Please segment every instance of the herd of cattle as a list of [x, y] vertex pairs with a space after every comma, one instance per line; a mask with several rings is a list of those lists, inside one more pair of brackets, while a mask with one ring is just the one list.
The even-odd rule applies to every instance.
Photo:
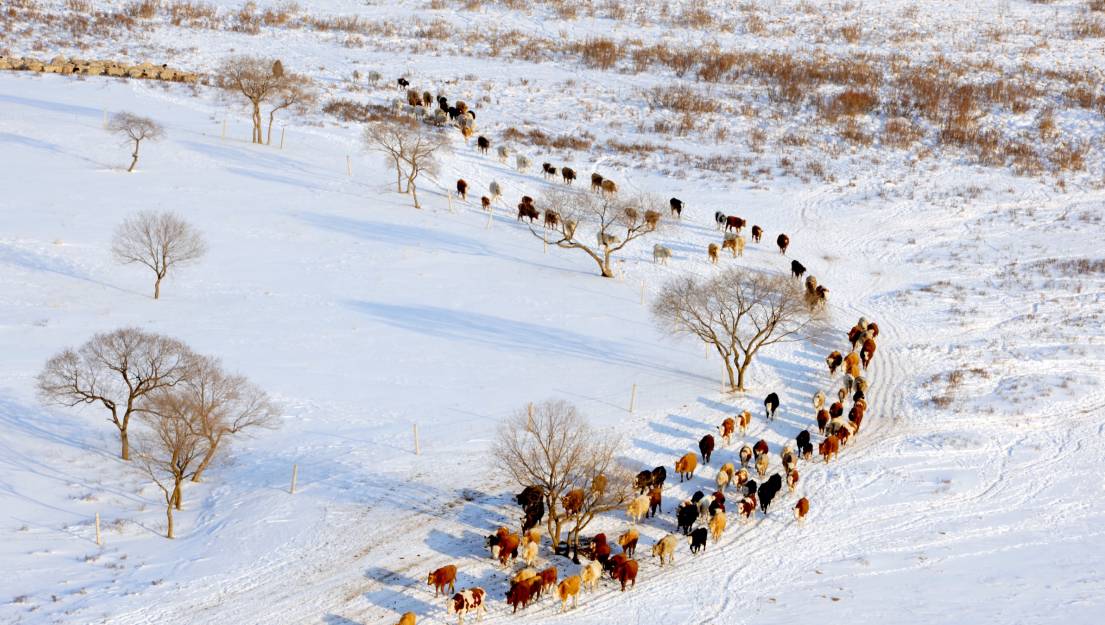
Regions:
[[[814, 434], [806, 427], [779, 451], [779, 470], [773, 471], [769, 444], [764, 439], [741, 445], [733, 462], [722, 463], [714, 478], [710, 494], [700, 490], [674, 508], [674, 530], [651, 546], [651, 554], [662, 566], [673, 562], [682, 533], [693, 555], [703, 551], [710, 539], [718, 543], [728, 524], [726, 505], [730, 487], [735, 491], [735, 511], [742, 524], [752, 520], [758, 509], [766, 517], [785, 486], [792, 495], [799, 483], [799, 461], [814, 460]], [[632, 526], [615, 539], [620, 552], [615, 554], [606, 534], [595, 534], [579, 552], [589, 559], [575, 574], [562, 579], [555, 565], [537, 570], [542, 536], [539, 526], [545, 514], [545, 491], [532, 485], [514, 498], [524, 511], [520, 534], [502, 526], [485, 540], [491, 556], [506, 568], [519, 559], [525, 564], [511, 576], [505, 598], [514, 613], [554, 591], [566, 612], [570, 600], [573, 609], [582, 590], [594, 591], [606, 575], [624, 590], [635, 587], [639, 566], [635, 552], [640, 535]], [[820, 390], [812, 398], [820, 458], [827, 464], [858, 434], [866, 411], [868, 383], [864, 375], [875, 353], [878, 325], [861, 318], [847, 335], [851, 348], [846, 356], [835, 350], [826, 359], [831, 381], [843, 369], [842, 383], [829, 407], [825, 392]], [[461, 625], [468, 614], [481, 619], [488, 596], [484, 588], [472, 587], [456, 593], [457, 566], [450, 564], [429, 572], [427, 580], [437, 595], [447, 594], [447, 614], [456, 615]], [[667, 469], [660, 466], [636, 474], [637, 496], [626, 505], [627, 516], [633, 525], [661, 514]], [[741, 233], [748, 221], [719, 211], [714, 216], [718, 229], [726, 232], [721, 246], [711, 242], [706, 250], [710, 261], [716, 264], [720, 250], [731, 250], [734, 257], [743, 255], [745, 241]], [[711, 432], [699, 439], [698, 454], [690, 451], [676, 460], [673, 466], [681, 482], [693, 480], [699, 464], [710, 465], [718, 441]], [[475, 113], [461, 102], [451, 106], [444, 97], [437, 98], [438, 116], [456, 121], [467, 139], [475, 128]], [[732, 446], [735, 435], [746, 436], [753, 415], [746, 410], [726, 419], [716, 429], [724, 447]], [[813, 275], [805, 276], [806, 303], [812, 307], [825, 305], [828, 291]], [[569, 186], [578, 178], [574, 169], [542, 163], [545, 179], [559, 177]], [[616, 183], [596, 172], [591, 174], [591, 190], [608, 196], [618, 192]], [[585, 493], [576, 488], [560, 500], [566, 515], [578, 514]], [[543, 218], [532, 197], [524, 195], [518, 205], [518, 220]], [[554, 211], [544, 211], [544, 226], [574, 232], [576, 224], [563, 222]], [[501, 184], [492, 180], [480, 203], [486, 211], [502, 194]], [[764, 399], [765, 419], [773, 421], [780, 406], [779, 394], [771, 393]], [[809, 499], [800, 496], [790, 509], [801, 524], [811, 509]], [[408, 90], [409, 105], [434, 103], [428, 95]], [[654, 262], [666, 262], [672, 251], [658, 243], [653, 250]], [[673, 197], [669, 202], [672, 217], [681, 218], [685, 203]], [[800, 281], [807, 272], [801, 262], [792, 259], [791, 274]], [[467, 200], [469, 183], [460, 178], [455, 185], [459, 198]], [[775, 239], [781, 254], [785, 255], [791, 242], [785, 233]], [[477, 137], [477, 151], [487, 154], [492, 144], [486, 136]], [[759, 225], [751, 225], [752, 242], [759, 243], [765, 233]], [[531, 165], [528, 157], [516, 155], [516, 167], [523, 172]], [[399, 625], [415, 625], [414, 613], [404, 613]], [[505, 163], [511, 151], [501, 146], [497, 151], [500, 162]], [[661, 216], [649, 210], [644, 218], [654, 226]], [[603, 240], [601, 232], [598, 245], [614, 245], [616, 241]], [[405, 79], [398, 80], [401, 89], [410, 86]], [[845, 402], [851, 402], [845, 419]]]
[[[708, 541], [719, 542], [728, 524], [726, 505], [731, 487], [735, 492], [736, 513], [743, 524], [753, 519], [757, 509], [766, 517], [785, 485], [788, 493], [794, 493], [799, 481], [799, 461], [814, 461], [814, 443], [811, 428], [803, 429], [779, 451], [779, 469], [767, 476], [773, 466], [768, 441], [741, 444], [734, 462], [724, 462], [715, 475], [711, 495], [700, 490], [674, 508], [675, 530], [652, 545], [650, 553], [662, 566], [673, 562], [683, 534], [693, 555], [705, 550]], [[504, 597], [515, 613], [554, 590], [564, 612], [570, 600], [573, 609], [582, 590], [593, 591], [606, 575], [624, 591], [635, 586], [639, 569], [636, 550], [640, 535], [632, 525], [615, 540], [621, 551], [615, 554], [606, 534], [596, 534], [580, 553], [590, 559], [576, 574], [560, 579], [556, 566], [536, 569], [543, 534], [538, 527], [545, 513], [545, 492], [533, 485], [514, 497], [524, 512], [521, 532], [517, 534], [502, 526], [485, 540], [492, 556], [505, 568], [520, 558], [525, 566], [513, 574]], [[859, 433], [867, 406], [868, 380], [864, 377], [875, 353], [879, 331], [878, 325], [861, 318], [848, 332], [849, 353], [834, 351], [825, 359], [832, 382], [842, 370], [840, 386], [831, 405], [823, 389], [811, 398], [818, 437], [817, 454], [827, 464]], [[446, 565], [429, 573], [427, 583], [435, 587], [435, 595], [448, 592], [447, 612], [462, 624], [465, 615], [483, 616], [487, 595], [483, 588], [473, 587], [455, 593], [456, 565]], [[662, 512], [664, 486], [668, 478], [665, 466], [640, 471], [634, 480], [638, 495], [627, 504], [626, 513], [633, 526]], [[690, 451], [676, 460], [673, 467], [682, 482], [692, 480], [700, 465], [711, 465], [719, 440], [710, 432], [699, 440], [697, 454]], [[753, 417], [748, 409], [726, 419], [716, 428], [722, 447], [732, 446], [736, 434], [745, 437]], [[770, 393], [764, 400], [765, 419], [773, 422], [781, 403], [778, 394]], [[790, 508], [801, 525], [811, 509], [807, 497], [799, 497]], [[584, 493], [572, 491], [560, 501], [567, 515], [578, 509]], [[414, 613], [406, 613], [399, 625], [414, 625]], [[845, 419], [845, 402], [851, 403]], [[593, 484], [591, 488], [603, 488], [605, 484]]]

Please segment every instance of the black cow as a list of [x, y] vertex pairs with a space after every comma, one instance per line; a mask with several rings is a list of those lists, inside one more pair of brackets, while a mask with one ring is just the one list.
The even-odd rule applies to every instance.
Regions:
[[700, 439], [699, 446], [700, 451], [704, 463], [709, 464], [712, 452], [715, 446], [715, 441], [712, 435], [708, 434]]
[[696, 491], [691, 498], [691, 502], [696, 504], [706, 495], [701, 491]]
[[693, 526], [699, 515], [699, 511], [697, 505], [691, 502], [685, 502], [677, 508], [676, 515], [678, 528], [685, 535], [690, 535]]
[[791, 269], [792, 275], [799, 280], [806, 271], [805, 265], [796, 260], [792, 260], [791, 265]]
[[766, 516], [769, 506], [774, 498], [782, 488], [782, 479], [779, 473], [775, 473], [763, 484], [759, 486], [757, 494], [762, 511]]
[[652, 473], [648, 470], [641, 470], [636, 476], [635, 481], [635, 485], [638, 490], [639, 494], [642, 494], [652, 486]]
[[780, 404], [779, 396], [774, 391], [765, 398], [764, 402], [767, 419], [772, 420]]
[[708, 536], [708, 529], [705, 527], [701, 527], [694, 530], [691, 534], [691, 550], [692, 554], [697, 554], [701, 550], [705, 550]]
[[748, 495], [755, 494], [757, 491], [757, 483], [754, 479], [749, 479], [742, 488], [743, 494]]
[[672, 197], [669, 201], [671, 213], [681, 219], [681, 214], [684, 205], [682, 201], [676, 198]]
[[718, 229], [725, 227], [727, 216], [720, 211], [716, 211], [714, 216]]
[[662, 466], [656, 466], [652, 472], [652, 487], [662, 487], [666, 480], [666, 469]]
[[810, 442], [810, 433], [807, 429], [799, 433], [796, 437], [796, 442], [797, 446], [800, 450], [806, 447]]
[[402, 77], [401, 77], [397, 79], [397, 84], [398, 84], [400, 88], [407, 88], [410, 84], [408, 80]]

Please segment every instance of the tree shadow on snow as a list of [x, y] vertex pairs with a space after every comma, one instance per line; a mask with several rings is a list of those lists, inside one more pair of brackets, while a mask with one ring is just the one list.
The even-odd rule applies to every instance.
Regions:
[[692, 428], [696, 431], [703, 430], [707, 430], [707, 433], [715, 427], [714, 424], [689, 418], [681, 415], [669, 414], [666, 418], [672, 422], [687, 427]]
[[688, 439], [697, 443], [700, 437], [696, 437], [694, 433], [672, 427], [658, 422], [653, 421], [648, 423], [648, 427], [655, 432], [669, 436]]
[[690, 450], [678, 450], [674, 448], [662, 446], [650, 441], [638, 438], [634, 438], [631, 442], [635, 448], [637, 448], [654, 453], [669, 457], [674, 461], [674, 460]]
[[489, 553], [485, 547], [485, 536], [470, 530], [463, 530], [460, 536], [454, 536], [441, 530], [431, 529], [424, 541], [427, 546], [439, 554], [455, 558], [459, 558]]

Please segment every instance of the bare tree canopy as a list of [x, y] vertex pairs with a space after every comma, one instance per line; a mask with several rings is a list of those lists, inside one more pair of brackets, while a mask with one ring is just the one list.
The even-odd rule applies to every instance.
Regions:
[[771, 275], [739, 268], [731, 268], [706, 279], [686, 277], [673, 280], [662, 289], [653, 306], [653, 314], [662, 325], [675, 332], [693, 335], [715, 348], [725, 363], [730, 386], [734, 391], [745, 391], [745, 373], [760, 349], [782, 341], [798, 340], [816, 314], [804, 303], [802, 291], [792, 279], [779, 275]]
[[[365, 128], [363, 140], [367, 149], [384, 153], [389, 164], [395, 167], [397, 178], [397, 192], [412, 194], [415, 208], [421, 208], [417, 195], [416, 180], [421, 173], [433, 175], [437, 172], [438, 165], [435, 155], [447, 146], [448, 141], [442, 132], [430, 128], [413, 120], [395, 119], [371, 123]], [[405, 179], [407, 184], [406, 190], [402, 184]]]
[[217, 453], [223, 449], [225, 439], [255, 428], [274, 428], [277, 424], [275, 410], [266, 393], [242, 376], [225, 372], [217, 359], [203, 356], [195, 358], [189, 375], [171, 389], [158, 395], [171, 395], [171, 405], [180, 407], [187, 415], [188, 421], [205, 442], [206, 450], [191, 479], [194, 483], [200, 481], [203, 472], [211, 463]]
[[126, 219], [117, 229], [112, 242], [112, 254], [118, 262], [126, 264], [137, 263], [147, 267], [155, 273], [154, 299], [159, 299], [161, 282], [166, 276], [171, 267], [197, 260], [202, 257], [207, 248], [200, 234], [190, 225], [172, 213], [162, 212], [142, 211]]
[[166, 503], [167, 527], [166, 538], [174, 538], [173, 508], [180, 510], [182, 505], [182, 485], [185, 479], [195, 474], [197, 462], [208, 454], [207, 440], [200, 432], [195, 423], [196, 416], [186, 399], [162, 388], [147, 397], [150, 409], [144, 413], [143, 418], [150, 430], [141, 434], [138, 440], [138, 465], [155, 483], [162, 492]]
[[[280, 61], [251, 56], [240, 55], [231, 57], [224, 61], [219, 71], [219, 85], [228, 92], [245, 97], [251, 109], [253, 130], [252, 141], [257, 144], [270, 143], [273, 122], [277, 111], [288, 108], [302, 111], [315, 101], [317, 96], [311, 79], [304, 75], [287, 72]], [[267, 138], [263, 133], [262, 108], [270, 104]]]
[[633, 197], [622, 197], [605, 194], [600, 195], [583, 191], [555, 190], [542, 195], [540, 207], [555, 214], [557, 218], [551, 229], [554, 237], [547, 239], [549, 231], [539, 231], [531, 226], [530, 231], [535, 236], [561, 248], [582, 250], [596, 262], [603, 277], [613, 277], [612, 258], [633, 241], [656, 231], [660, 218], [659, 201], [651, 195], [644, 194]]
[[[574, 406], [564, 401], [549, 400], [533, 406], [532, 417], [527, 409], [519, 410], [500, 427], [492, 452], [500, 468], [505, 471], [522, 487], [537, 486], [543, 490], [547, 512], [546, 525], [554, 546], [559, 544], [565, 523], [574, 519], [573, 538], [598, 514], [624, 502], [632, 492], [632, 482], [627, 471], [614, 465], [620, 442], [617, 438], [604, 438], [590, 427]], [[582, 509], [570, 517], [562, 504], [562, 497], [575, 487], [585, 491]], [[600, 491], [591, 487], [601, 474], [608, 485]]]
[[152, 119], [127, 112], [121, 112], [113, 115], [110, 120], [107, 127], [108, 131], [125, 137], [127, 143], [133, 144], [132, 161], [127, 171], [132, 172], [136, 165], [139, 157], [139, 150], [141, 142], [146, 140], [155, 141], [162, 139], [165, 133], [163, 127]]
[[130, 460], [128, 430], [132, 416], [144, 410], [142, 398], [161, 389], [176, 385], [189, 373], [195, 356], [183, 343], [169, 337], [145, 332], [137, 328], [123, 328], [110, 333], [98, 334], [76, 350], [68, 349], [50, 359], [37, 378], [37, 387], [42, 401], [69, 406], [81, 404], [99, 404], [108, 410], [111, 422], [120, 430], [121, 458]]

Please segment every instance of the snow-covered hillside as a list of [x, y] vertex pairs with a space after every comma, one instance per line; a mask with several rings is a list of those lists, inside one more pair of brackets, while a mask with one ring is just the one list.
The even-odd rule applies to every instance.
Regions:
[[[149, 50], [178, 46], [191, 69], [207, 69], [231, 48], [285, 55], [286, 63], [313, 71], [331, 95], [384, 103], [397, 94], [388, 84], [350, 90], [337, 76], [366, 65], [418, 78], [479, 103], [481, 128], [493, 137], [513, 125], [580, 134], [596, 118], [594, 149], [575, 151], [511, 144], [533, 158], [612, 172], [626, 188], [686, 200], [685, 215], [627, 250], [615, 280], [601, 279], [586, 256], [542, 246], [506, 207], [558, 185], [479, 154], [458, 135], [437, 176], [423, 185], [423, 211], [394, 191], [384, 162], [360, 147], [360, 128], [315, 114], [288, 121], [285, 149], [249, 145], [240, 110], [217, 99], [211, 89], [146, 82], [0, 72], [0, 346], [0, 528], [3, 532], [0, 621], [16, 623], [390, 623], [410, 609], [424, 622], [445, 622], [444, 604], [424, 582], [427, 570], [457, 563], [460, 585], [489, 590], [488, 622], [689, 624], [814, 622], [947, 623], [1090, 623], [1105, 605], [1105, 481], [1105, 265], [1101, 158], [1092, 150], [1083, 171], [1021, 178], [1005, 168], [876, 147], [840, 149], [833, 140], [791, 146], [796, 163], [822, 162], [825, 176], [788, 173], [774, 154], [749, 152], [741, 129], [761, 124], [753, 118], [733, 119], [735, 140], [708, 145], [700, 135], [669, 139], [673, 152], [612, 152], [599, 144], [649, 140], [640, 93], [671, 78], [530, 61], [388, 52], [383, 43], [351, 48], [336, 36], [266, 31], [257, 36], [164, 26], [145, 36]], [[823, 361], [861, 314], [882, 327], [862, 435], [831, 464], [803, 463], [799, 490], [750, 524], [732, 523], [722, 541], [695, 557], [682, 545], [674, 567], [661, 569], [643, 553], [674, 527], [673, 504], [713, 483], [715, 465], [735, 459], [737, 445], [721, 450], [689, 485], [669, 479], [662, 516], [643, 523], [639, 584], [622, 595], [609, 580], [565, 616], [550, 597], [514, 616], [503, 600], [508, 574], [489, 560], [482, 538], [519, 515], [508, 496], [519, 489], [491, 464], [486, 450], [501, 420], [528, 402], [553, 397], [573, 402], [603, 431], [625, 439], [624, 460], [636, 469], [670, 464], [725, 418], [748, 407], [755, 416], [747, 438], [779, 446], [812, 424], [810, 398], [816, 390], [835, 391]], [[170, 334], [248, 376], [280, 401], [282, 426], [236, 442], [230, 459], [187, 490], [175, 541], [164, 540], [161, 494], [137, 470], [116, 458], [117, 434], [102, 411], [42, 405], [33, 380], [51, 354], [126, 324]], [[650, 299], [669, 277], [715, 272], [704, 249], [721, 238], [712, 221], [715, 209], [742, 215], [769, 233], [733, 263], [780, 273], [796, 257], [831, 290], [828, 320], [806, 341], [770, 348], [753, 366], [747, 395], [721, 393], [721, 362], [695, 341], [664, 335], [649, 314]], [[110, 236], [121, 219], [140, 209], [174, 210], [203, 232], [211, 250], [201, 262], [171, 274], [155, 302], [146, 272], [111, 261]], [[144, 146], [137, 173], [125, 174], [128, 151], [102, 129], [104, 111], [148, 114], [166, 126], [167, 139]], [[500, 18], [505, 26], [555, 36], [562, 18], [488, 2], [482, 13], [455, 11], [458, 21]], [[477, 203], [448, 202], [445, 193], [459, 177], [481, 192], [495, 179], [507, 189], [490, 225]], [[381, 17], [448, 9], [332, 2], [327, 12]], [[1100, 136], [1100, 114], [1068, 111], [1058, 125], [1079, 137]], [[683, 155], [726, 152], [747, 162], [720, 174]], [[779, 420], [765, 423], [760, 402], [772, 390], [783, 396]], [[787, 512], [799, 495], [812, 501], [811, 517], [800, 527]], [[620, 533], [627, 524], [621, 513], [601, 518], [590, 530]], [[675, 252], [668, 266], [651, 263], [653, 241]], [[777, 120], [765, 124], [771, 141], [795, 131]], [[785, 258], [770, 241], [781, 231], [793, 241]], [[544, 551], [541, 557], [571, 575], [577, 567]], [[94, 544], [93, 517], [104, 521], [104, 546]], [[1030, 11], [1035, 3], [1005, 3], [1015, 15]], [[293, 464], [298, 466], [298, 492], [287, 493]], [[419, 426], [422, 455], [413, 454], [413, 425]], [[638, 24], [642, 38], [663, 35]], [[604, 17], [586, 26], [601, 35]]]

